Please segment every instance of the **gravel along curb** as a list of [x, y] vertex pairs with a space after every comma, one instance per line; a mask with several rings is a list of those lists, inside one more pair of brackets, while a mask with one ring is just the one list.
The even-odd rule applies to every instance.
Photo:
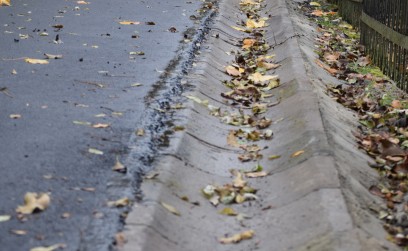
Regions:
[[[229, 90], [221, 82], [230, 78], [224, 69], [234, 61], [234, 55], [225, 53], [240, 49], [239, 41], [248, 35], [231, 27], [248, 18], [239, 8], [239, 1], [225, 0], [219, 3], [219, 12], [208, 39], [202, 46], [203, 50], [188, 78], [194, 90], [186, 95], [199, 99], [187, 101], [189, 108], [181, 112], [180, 118], [188, 117], [183, 132], [175, 134], [168, 149], [155, 163], [157, 176], [149, 175], [142, 184], [143, 200], [135, 204], [126, 221], [124, 251], [149, 250], [155, 251], [168, 250], [287, 250], [385, 250], [387, 243], [380, 223], [368, 209], [378, 205], [376, 199], [366, 190], [377, 175], [366, 165], [368, 158], [356, 149], [351, 131], [356, 124], [353, 115], [325, 95], [323, 81], [337, 82], [313, 64], [313, 29], [308, 25], [306, 20], [295, 12], [296, 3], [279, 0], [262, 2], [262, 16], [269, 17], [264, 38], [273, 48], [268, 53], [276, 54], [275, 61], [282, 66], [267, 73], [279, 74], [280, 86], [273, 89], [271, 100], [277, 103], [268, 109], [264, 116], [272, 119], [273, 139], [259, 143], [264, 157], [259, 163], [269, 175], [245, 180], [256, 190], [256, 199], [239, 204], [213, 206], [201, 191], [208, 185], [220, 185], [242, 181], [237, 173], [231, 175], [230, 169], [251, 170], [257, 162], [242, 162], [236, 157], [243, 152], [226, 141], [228, 136], [236, 127], [220, 122], [220, 118], [212, 115], [208, 105], [198, 104], [204, 100], [224, 110], [232, 110], [220, 94]], [[233, 216], [220, 214], [221, 209], [233, 209]], [[237, 233], [244, 233], [235, 240], [227, 239]], [[269, 160], [266, 156], [281, 155], [279, 159]], [[392, 245], [387, 250], [396, 249]], [[234, 242], [229, 245], [221, 242]]]

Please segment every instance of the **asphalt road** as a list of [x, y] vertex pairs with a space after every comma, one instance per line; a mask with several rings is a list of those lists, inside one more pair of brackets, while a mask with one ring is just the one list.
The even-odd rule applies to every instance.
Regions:
[[[108, 207], [107, 202], [126, 197], [133, 198], [137, 181], [132, 175], [113, 172], [116, 157], [135, 173], [145, 164], [129, 157], [138, 141], [149, 140], [141, 136], [136, 136], [134, 132], [152, 122], [145, 112], [156, 105], [153, 88], [158, 89], [163, 83], [163, 71], [172, 67], [182, 53], [184, 40], [189, 37], [187, 29], [198, 26], [190, 16], [196, 14], [203, 2], [196, 0], [128, 1], [124, 0], [83, 2], [46, 0], [41, 1], [11, 0], [12, 7], [0, 7], [0, 195], [0, 215], [11, 215], [11, 220], [0, 222], [0, 250], [5, 251], [29, 250], [34, 247], [64, 243], [67, 250], [109, 250], [113, 242], [113, 236], [122, 229], [121, 214], [127, 210]], [[48, 192], [51, 197], [50, 206], [42, 212], [19, 218], [15, 211], [18, 205], [22, 205], [26, 192]], [[25, 58], [44, 59], [44, 54], [62, 55], [62, 59], [49, 59], [47, 65], [25, 63]], [[149, 142], [145, 142], [137, 147], [137, 157], [152, 153]], [[120, 24], [120, 20], [140, 22], [132, 25]], [[102, 155], [89, 152], [90, 148], [102, 151]], [[110, 125], [106, 128], [93, 128], [97, 124]]]

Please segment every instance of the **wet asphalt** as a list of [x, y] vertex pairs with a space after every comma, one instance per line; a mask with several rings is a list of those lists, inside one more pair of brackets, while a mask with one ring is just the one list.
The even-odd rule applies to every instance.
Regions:
[[[0, 215], [10, 215], [12, 219], [0, 223], [0, 251], [29, 250], [34, 247], [65, 243], [65, 250], [108, 250], [113, 248], [114, 235], [123, 228], [121, 221], [126, 210], [108, 207], [107, 202], [126, 197], [133, 198], [138, 185], [134, 173], [145, 164], [129, 156], [138, 140], [143, 141], [145, 136], [136, 136], [134, 132], [150, 123], [145, 111], [155, 105], [154, 88], [158, 89], [163, 82], [163, 73], [180, 53], [186, 30], [197, 25], [193, 19], [202, 2], [197, 0], [93, 1], [86, 2], [45, 0], [41, 1], [11, 0], [12, 7], [0, 7]], [[20, 217], [14, 212], [17, 206], [23, 204], [25, 192], [48, 192], [51, 197], [50, 206], [43, 212]], [[28, 64], [24, 58], [44, 59], [44, 54], [62, 55], [62, 59], [49, 59], [49, 64]], [[126, 174], [111, 171], [116, 157], [134, 172]], [[145, 147], [138, 145], [137, 155], [151, 154], [151, 147], [147, 141]], [[132, 21], [141, 23], [130, 25], [121, 25], [120, 21]], [[102, 155], [89, 152], [90, 147], [102, 151]], [[108, 128], [95, 128], [91, 125], [108, 124]], [[13, 230], [22, 230], [23, 235], [14, 234]], [[11, 114], [20, 115], [12, 119]]]

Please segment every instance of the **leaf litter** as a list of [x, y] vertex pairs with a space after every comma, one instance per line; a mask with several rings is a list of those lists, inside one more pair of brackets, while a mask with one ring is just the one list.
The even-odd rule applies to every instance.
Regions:
[[408, 237], [406, 233], [408, 229], [408, 202], [403, 199], [408, 194], [408, 98], [406, 94], [391, 83], [388, 77], [383, 74], [379, 68], [371, 64], [370, 56], [365, 54], [364, 47], [359, 44], [360, 33], [349, 24], [340, 20], [335, 10], [336, 6], [318, 2], [312, 2], [308, 5], [302, 3], [300, 7], [313, 20], [318, 24], [318, 36], [316, 40], [319, 58], [316, 63], [328, 72], [344, 82], [346, 84], [336, 86], [328, 85], [327, 92], [334, 100], [357, 113], [361, 125], [353, 133], [360, 148], [364, 150], [373, 160], [369, 165], [377, 170], [381, 178], [376, 185], [372, 185], [369, 189], [370, 193], [383, 199], [384, 201], [383, 209], [378, 211], [378, 218], [384, 221], [384, 228], [388, 233], [387, 239], [403, 247], [408, 247]]
[[[280, 101], [272, 102], [268, 99], [273, 96], [270, 91], [280, 86], [280, 80], [278, 75], [268, 74], [268, 72], [281, 66], [273, 62], [274, 55], [267, 55], [271, 47], [264, 39], [264, 28], [268, 26], [267, 17], [261, 17], [262, 4], [263, 0], [241, 0], [239, 5], [242, 12], [249, 17], [238, 26], [230, 26], [236, 30], [244, 33], [240, 41], [240, 50], [235, 52], [235, 61], [224, 68], [225, 74], [231, 78], [222, 82], [229, 89], [221, 94], [231, 109], [239, 112], [228, 111], [212, 105], [208, 101], [192, 96], [185, 96], [193, 101], [206, 107], [211, 115], [219, 118], [221, 123], [236, 127], [236, 129], [230, 129], [226, 136], [226, 142], [229, 146], [240, 149], [242, 152], [237, 156], [241, 162], [260, 161], [263, 156], [261, 152], [263, 149], [257, 145], [257, 141], [273, 139], [273, 132], [269, 127], [273, 124], [272, 120], [264, 116], [270, 107], [277, 105]], [[256, 179], [269, 175], [259, 163], [251, 171], [245, 171], [234, 169], [230, 170], [232, 177], [231, 181], [223, 185], [209, 184], [202, 188], [201, 193], [215, 207], [221, 205], [234, 205], [238, 207], [243, 203], [254, 200], [258, 200], [257, 189], [252, 187], [246, 178]], [[226, 244], [236, 243], [253, 238], [254, 230], [247, 230], [228, 237], [219, 238], [219, 243]], [[218, 212], [227, 216], [237, 216], [242, 225], [242, 221], [248, 217], [238, 213], [231, 207], [225, 207]], [[275, 155], [272, 159], [279, 158]]]

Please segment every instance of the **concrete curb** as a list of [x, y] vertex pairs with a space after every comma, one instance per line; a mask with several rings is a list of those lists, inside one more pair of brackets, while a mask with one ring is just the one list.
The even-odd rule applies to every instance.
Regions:
[[[208, 184], [224, 184], [230, 181], [229, 168], [253, 167], [253, 163], [243, 164], [238, 161], [236, 150], [227, 145], [226, 139], [230, 126], [219, 123], [218, 119], [209, 115], [207, 108], [189, 101], [191, 108], [183, 112], [180, 117], [188, 117], [186, 131], [174, 137], [167, 152], [157, 162], [155, 171], [161, 174], [155, 179], [143, 181], [142, 188], [146, 196], [143, 201], [135, 205], [126, 222], [125, 236], [128, 241], [123, 250], [128, 251], [151, 250], [295, 250], [383, 250], [383, 241], [376, 240], [385, 236], [378, 221], [368, 213], [363, 214], [370, 219], [369, 225], [356, 223], [359, 215], [353, 213], [367, 206], [373, 199], [365, 187], [370, 181], [361, 186], [361, 174], [353, 176], [352, 165], [357, 164], [361, 172], [366, 172], [366, 158], [356, 150], [350, 133], [352, 116], [341, 114], [345, 110], [324, 96], [323, 89], [310, 69], [313, 45], [305, 38], [299, 38], [299, 34], [307, 31], [296, 19], [294, 12], [290, 12], [284, 0], [267, 1], [266, 9], [271, 17], [266, 37], [270, 45], [276, 45], [272, 52], [282, 65], [277, 71], [281, 79], [281, 86], [274, 90], [275, 97], [283, 99], [280, 104], [270, 109], [267, 116], [276, 121], [283, 117], [283, 121], [273, 125], [274, 139], [263, 144], [269, 148], [263, 151], [264, 156], [275, 154], [283, 156], [275, 161], [262, 160], [262, 166], [273, 175], [248, 182], [258, 190], [259, 201], [239, 206], [237, 210], [251, 217], [241, 225], [234, 217], [228, 217], [217, 213], [222, 207], [216, 209], [201, 195], [200, 190]], [[207, 42], [208, 48], [189, 77], [195, 88], [193, 95], [222, 107], [224, 102], [219, 94], [226, 89], [220, 82], [227, 78], [222, 69], [233, 59], [224, 52], [232, 50], [242, 34], [231, 28], [238, 19], [246, 19], [238, 9], [238, 1], [227, 0], [220, 2], [220, 12], [212, 29], [212, 33], [219, 33], [219, 38], [209, 37]], [[217, 238], [229, 233], [240, 232], [247, 229], [255, 229], [255, 238], [232, 246], [219, 244]], [[173, 205], [180, 211], [181, 216], [173, 215], [161, 206], [161, 201]], [[291, 153], [304, 149], [304, 154], [297, 158], [290, 158]], [[342, 118], [342, 123], [336, 133], [330, 132]], [[341, 161], [345, 154], [350, 154], [350, 158]], [[365, 197], [362, 202], [357, 199], [361, 195]], [[183, 201], [181, 197], [188, 198], [190, 202]], [[348, 150], [336, 152], [339, 148]], [[349, 171], [352, 177], [346, 178]], [[322, 71], [317, 75], [326, 75]]]

